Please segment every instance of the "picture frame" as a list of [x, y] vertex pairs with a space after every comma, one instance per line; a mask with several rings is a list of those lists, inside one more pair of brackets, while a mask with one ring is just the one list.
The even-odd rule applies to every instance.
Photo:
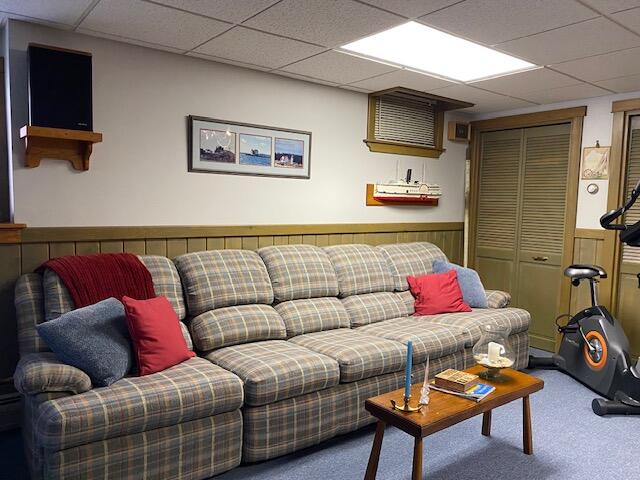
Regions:
[[594, 147], [586, 147], [583, 149], [583, 153], [581, 165], [581, 180], [605, 180], [609, 178], [609, 169], [610, 147], [608, 146], [602, 147], [598, 145]]
[[190, 115], [188, 119], [188, 172], [227, 174], [306, 179], [310, 179], [310, 160], [312, 133], [307, 131], [295, 130], [223, 120], [200, 116]]

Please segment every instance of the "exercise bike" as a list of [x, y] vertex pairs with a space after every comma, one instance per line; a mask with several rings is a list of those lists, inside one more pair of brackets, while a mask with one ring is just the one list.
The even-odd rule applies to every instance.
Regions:
[[[565, 325], [559, 325], [559, 319], [571, 315], [562, 315], [555, 320], [559, 331], [562, 335], [559, 351], [551, 357], [541, 357], [529, 356], [529, 368], [556, 369], [566, 373], [606, 398], [593, 399], [592, 406], [593, 412], [600, 416], [611, 414], [640, 415], [640, 358], [636, 365], [632, 365], [629, 353], [629, 342], [622, 328], [605, 307], [598, 304], [597, 285], [599, 279], [608, 278], [606, 273], [600, 266], [575, 264], [565, 269], [564, 274], [570, 278], [573, 286], [577, 286], [584, 281], [590, 281], [591, 306], [571, 317]], [[632, 246], [640, 246], [640, 222], [633, 225], [613, 224], [615, 220], [623, 215], [635, 202], [640, 195], [640, 180], [625, 204], [616, 210], [612, 210], [601, 217], [600, 222], [603, 228], [611, 230], [619, 230], [621, 241]]]

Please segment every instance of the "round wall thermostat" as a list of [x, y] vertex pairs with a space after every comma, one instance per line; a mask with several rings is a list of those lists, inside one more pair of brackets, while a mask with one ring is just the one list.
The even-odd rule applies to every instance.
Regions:
[[597, 193], [599, 191], [599, 187], [598, 185], [594, 183], [591, 183], [587, 185], [587, 191], [588, 193], [593, 195]]

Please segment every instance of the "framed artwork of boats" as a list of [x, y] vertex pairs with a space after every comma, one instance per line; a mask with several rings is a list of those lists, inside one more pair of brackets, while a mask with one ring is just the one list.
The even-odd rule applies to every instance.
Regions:
[[188, 116], [189, 171], [196, 172], [250, 175], [310, 179], [311, 132], [242, 123], [197, 116]]

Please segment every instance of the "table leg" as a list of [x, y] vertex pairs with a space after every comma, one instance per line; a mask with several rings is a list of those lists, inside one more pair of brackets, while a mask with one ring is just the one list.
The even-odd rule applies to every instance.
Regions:
[[490, 410], [483, 414], [482, 427], [482, 435], [486, 436], [490, 436], [491, 432], [491, 427], [492, 411]]
[[422, 437], [415, 437], [414, 450], [413, 459], [412, 480], [422, 480], [422, 457], [423, 459]]
[[365, 480], [375, 480], [377, 472], [380, 453], [386, 424], [382, 421], [380, 419], [377, 423], [375, 435], [369, 459], [365, 476]]
[[525, 454], [529, 455], [533, 454], [532, 430], [531, 423], [531, 414], [530, 399], [528, 395], [523, 398], [523, 450]]

